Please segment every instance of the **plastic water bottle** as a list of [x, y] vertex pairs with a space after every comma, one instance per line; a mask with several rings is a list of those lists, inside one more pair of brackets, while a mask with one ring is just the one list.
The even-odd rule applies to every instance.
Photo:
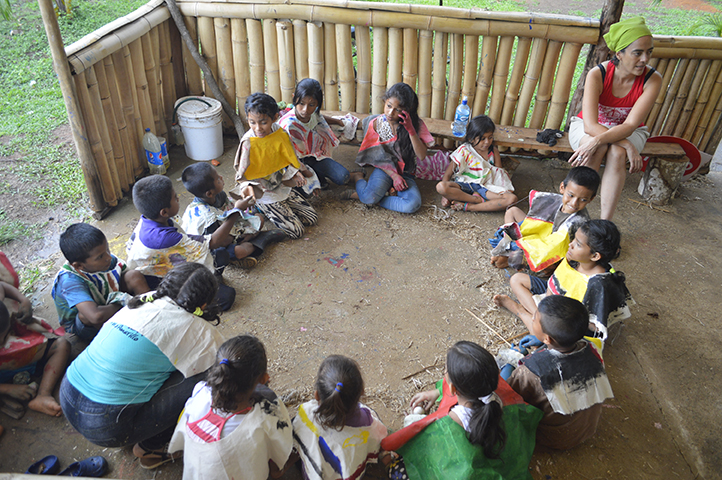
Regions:
[[165, 174], [166, 170], [163, 161], [160, 143], [158, 139], [150, 130], [150, 128], [146, 128], [142, 143], [145, 150], [149, 168], [151, 174]]
[[452, 125], [452, 132], [454, 136], [459, 137], [464, 137], [466, 134], [466, 129], [469, 122], [470, 114], [470, 109], [467, 104], [467, 96], [464, 96], [461, 104], [456, 109], [454, 121]]
[[161, 147], [161, 155], [162, 153], [163, 164], [166, 170], [166, 172], [169, 170], [170, 166], [170, 160], [167, 149], [167, 143], [165, 138], [161, 137], [157, 137]]

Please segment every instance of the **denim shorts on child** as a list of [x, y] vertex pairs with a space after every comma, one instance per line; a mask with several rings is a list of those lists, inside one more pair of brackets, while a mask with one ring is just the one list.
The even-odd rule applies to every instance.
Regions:
[[456, 182], [460, 187], [463, 192], [471, 195], [474, 193], [478, 193], [484, 200], [488, 200], [487, 195], [488, 190], [480, 184], [472, 183]]
[[544, 279], [530, 274], [529, 277], [531, 286], [530, 290], [532, 294], [537, 295], [543, 294], [547, 292], [547, 287], [548, 279]]

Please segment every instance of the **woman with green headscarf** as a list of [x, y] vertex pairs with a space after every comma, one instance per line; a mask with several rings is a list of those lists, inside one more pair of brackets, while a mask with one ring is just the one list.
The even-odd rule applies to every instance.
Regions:
[[598, 171], [602, 163], [606, 166], [601, 185], [601, 218], [611, 220], [622, 192], [626, 175], [626, 161], [630, 162], [629, 173], [641, 171], [642, 165], [641, 152], [650, 134], [643, 121], [648, 115], [661, 88], [662, 76], [647, 64], [653, 51], [652, 35], [642, 17], [633, 17], [612, 25], [604, 38], [610, 50], [615, 53], [612, 59], [592, 68], [587, 75], [583, 98], [582, 112], [571, 120], [569, 136], [570, 143], [575, 152], [569, 161], [574, 166], [586, 165]]

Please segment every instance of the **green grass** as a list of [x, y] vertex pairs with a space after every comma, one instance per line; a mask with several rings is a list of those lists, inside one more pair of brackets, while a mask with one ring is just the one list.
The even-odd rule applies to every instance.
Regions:
[[28, 233], [29, 227], [22, 222], [17, 220], [7, 218], [5, 212], [0, 211], [0, 246], [10, 242], [11, 241], [24, 236]]

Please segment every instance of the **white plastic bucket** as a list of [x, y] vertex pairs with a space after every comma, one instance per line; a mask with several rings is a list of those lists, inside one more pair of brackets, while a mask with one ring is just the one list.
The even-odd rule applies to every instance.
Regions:
[[[199, 161], [208, 161], [220, 157], [223, 153], [222, 120], [221, 116], [222, 110], [221, 103], [213, 98], [203, 97], [184, 97], [177, 100], [175, 104], [177, 117], [185, 139], [185, 153], [191, 159]], [[210, 103], [209, 107], [205, 102]]]

